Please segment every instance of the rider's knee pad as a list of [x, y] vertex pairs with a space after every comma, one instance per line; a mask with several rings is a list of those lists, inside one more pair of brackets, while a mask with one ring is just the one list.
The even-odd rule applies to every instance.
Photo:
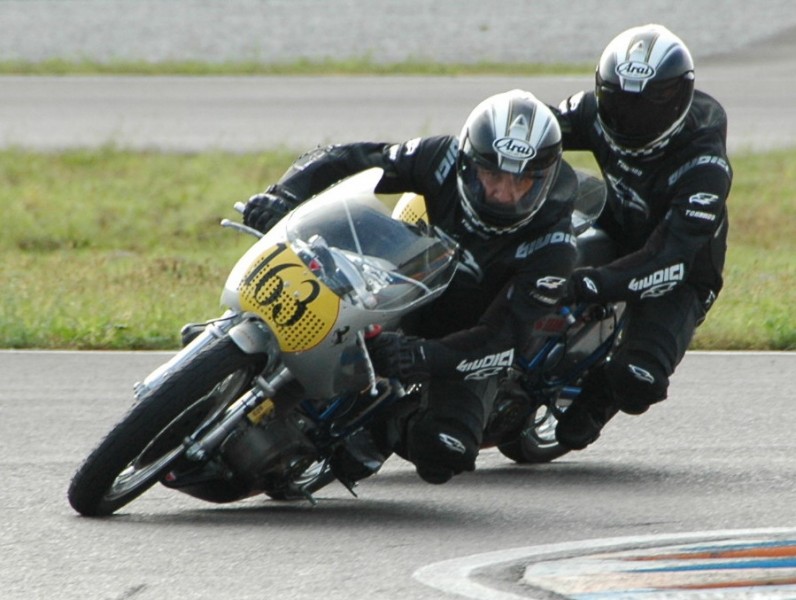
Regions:
[[606, 366], [606, 375], [610, 381], [616, 403], [619, 409], [626, 413], [636, 415], [645, 412], [650, 405], [664, 400], [667, 396], [669, 381], [667, 373], [658, 361], [648, 355], [628, 352], [624, 353], [619, 351]]
[[421, 464], [416, 465], [416, 471], [421, 478], [428, 483], [435, 484], [443, 484], [450, 480], [454, 475], [454, 471], [448, 468], [431, 465]]
[[478, 436], [463, 423], [450, 421], [439, 421], [430, 417], [430, 415], [426, 415], [408, 424], [407, 441], [409, 459], [416, 465], [419, 474], [423, 479], [432, 483], [443, 483], [459, 472], [474, 470], [479, 447]]

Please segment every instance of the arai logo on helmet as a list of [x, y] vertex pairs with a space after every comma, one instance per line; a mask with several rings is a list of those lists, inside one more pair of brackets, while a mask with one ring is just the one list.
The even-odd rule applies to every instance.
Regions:
[[517, 160], [525, 160], [533, 158], [536, 153], [536, 149], [526, 141], [522, 139], [510, 137], [504, 137], [495, 140], [492, 145], [494, 150], [498, 153], [510, 159]]
[[642, 81], [650, 78], [655, 75], [655, 69], [650, 65], [646, 63], [638, 61], [626, 61], [616, 66], [615, 71], [618, 76], [628, 79]]

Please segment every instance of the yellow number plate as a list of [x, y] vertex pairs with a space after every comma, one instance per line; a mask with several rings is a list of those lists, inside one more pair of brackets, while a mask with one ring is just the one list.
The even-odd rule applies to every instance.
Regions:
[[296, 352], [309, 350], [322, 341], [333, 328], [338, 318], [340, 298], [325, 286], [306, 266], [290, 248], [283, 244], [279, 244], [264, 252], [255, 262], [238, 287], [241, 305], [246, 310], [259, 315], [271, 328], [279, 341], [280, 349], [285, 352]]

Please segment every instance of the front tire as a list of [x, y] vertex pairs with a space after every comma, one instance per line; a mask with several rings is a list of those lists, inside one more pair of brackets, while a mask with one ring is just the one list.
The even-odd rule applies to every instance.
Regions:
[[183, 441], [203, 423], [219, 414], [223, 408], [249, 387], [252, 378], [265, 366], [265, 358], [259, 355], [244, 354], [230, 338], [223, 338], [206, 347], [189, 360], [183, 368], [173, 373], [157, 388], [132, 407], [128, 413], [90, 454], [73, 477], [68, 492], [68, 500], [76, 511], [85, 516], [107, 516], [129, 503], [155, 484], [183, 454]]

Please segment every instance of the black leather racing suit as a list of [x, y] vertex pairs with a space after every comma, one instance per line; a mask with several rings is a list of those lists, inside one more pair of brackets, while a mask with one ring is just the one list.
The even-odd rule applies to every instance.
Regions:
[[584, 385], [584, 401], [591, 394], [604, 394], [606, 386], [616, 407], [633, 414], [641, 413], [651, 404], [666, 398], [670, 376], [684, 355], [696, 328], [722, 288], [728, 224], [726, 203], [733, 175], [726, 153], [727, 116], [719, 103], [707, 94], [697, 91], [681, 131], [655, 157], [624, 157], [606, 140], [597, 117], [595, 93], [579, 93], [564, 100], [556, 112], [562, 129], [565, 150], [589, 150], [596, 158], [608, 188], [608, 203], [598, 223], [617, 244], [620, 258], [594, 272], [598, 300], [627, 300], [630, 320], [620, 349], [606, 368], [590, 377]]
[[455, 165], [459, 141], [451, 135], [416, 139], [400, 144], [360, 143], [320, 148], [299, 158], [278, 183], [276, 188], [302, 201], [340, 179], [372, 166], [385, 169], [377, 193], [415, 192], [424, 196], [431, 226], [436, 226], [459, 243], [461, 251], [456, 275], [445, 294], [403, 322], [405, 332], [431, 340], [425, 347], [431, 378], [422, 409], [410, 419], [398, 452], [416, 464], [420, 475], [430, 481], [441, 482], [452, 474], [472, 469], [481, 442], [488, 401], [492, 400], [495, 376], [513, 361], [514, 349], [523, 347], [534, 320], [549, 312], [560, 298], [576, 257], [575, 241], [571, 227], [572, 200], [578, 184], [570, 167], [564, 164], [545, 204], [530, 223], [515, 231], [498, 235], [485, 233], [465, 219], [459, 197]]

